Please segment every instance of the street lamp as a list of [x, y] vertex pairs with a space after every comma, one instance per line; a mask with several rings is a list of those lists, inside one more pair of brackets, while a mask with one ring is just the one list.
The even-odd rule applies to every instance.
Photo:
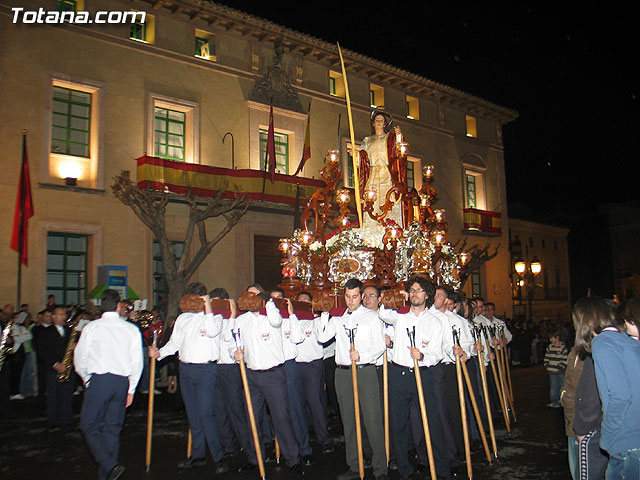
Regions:
[[[521, 293], [521, 287], [525, 285], [527, 286], [529, 309], [529, 320], [532, 320], [532, 304], [533, 290], [535, 286], [535, 279], [542, 269], [542, 265], [535, 255], [529, 264], [521, 259], [515, 263], [514, 268], [519, 278], [518, 285]], [[520, 300], [522, 296], [520, 292]]]

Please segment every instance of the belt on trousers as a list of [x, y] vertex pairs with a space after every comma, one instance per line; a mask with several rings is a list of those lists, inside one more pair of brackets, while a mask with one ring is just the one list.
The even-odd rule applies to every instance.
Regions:
[[265, 372], [272, 372], [277, 370], [284, 366], [282, 365], [284, 364], [281, 364], [277, 365], [268, 369], [261, 370], [257, 369], [248, 369], [254, 372], [260, 372], [264, 373]]
[[[397, 368], [399, 369], [406, 370], [413, 373], [414, 371], [414, 367], [408, 367], [392, 362], [392, 365]], [[422, 370], [429, 368], [425, 366], [420, 366], [419, 369]]]
[[[376, 366], [373, 364], [361, 364], [356, 366], [357, 369], [360, 369], [371, 366]], [[341, 369], [346, 369], [344, 370], [351, 369], [351, 366], [337, 365], [336, 364], [336, 368]]]

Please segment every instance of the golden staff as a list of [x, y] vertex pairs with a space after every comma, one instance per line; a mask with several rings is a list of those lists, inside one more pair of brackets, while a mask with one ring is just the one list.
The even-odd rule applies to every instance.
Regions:
[[[360, 414], [359, 397], [356, 360], [352, 360], [351, 365], [352, 382], [354, 405], [354, 410], [356, 429], [357, 450], [358, 456], [359, 475], [361, 480], [364, 479], [365, 474], [364, 469], [364, 464], [362, 440], [361, 421]], [[345, 325], [345, 330], [346, 330], [350, 340], [350, 350], [351, 352], [355, 351], [355, 328], [349, 330]]]
[[274, 442], [275, 454], [276, 464], [279, 464], [280, 462], [280, 447], [276, 436], [274, 434]]
[[353, 174], [356, 206], [357, 210], [360, 229], [363, 227], [363, 223], [360, 191], [359, 184], [359, 174], [356, 154], [355, 139], [352, 116], [349, 91], [346, 70], [341, 50], [338, 42], [337, 46], [340, 59], [342, 72], [344, 83], [350, 135], [352, 150]]
[[[416, 380], [416, 384], [421, 415], [429, 463], [431, 479], [436, 480], [437, 476], [435, 468], [435, 464], [432, 446], [424, 397], [424, 392], [422, 386], [422, 382], [418, 360], [414, 358], [414, 372]], [[407, 332], [412, 347], [415, 348], [415, 326], [412, 331], [407, 328]]]
[[[506, 428], [509, 434], [511, 433], [509, 419], [506, 406], [504, 402], [504, 397], [502, 396], [501, 385], [500, 380], [496, 371], [494, 360], [490, 358], [489, 360], [497, 392], [502, 410]], [[482, 330], [485, 335], [485, 339], [487, 342], [488, 347], [490, 351], [494, 351], [486, 331]]]
[[188, 430], [187, 447], [187, 458], [189, 458], [191, 457], [192, 445], [192, 433], [190, 429]]
[[388, 365], [387, 360], [388, 356], [386, 348], [383, 355], [383, 399], [384, 421], [385, 449], [387, 464], [388, 465], [390, 461], [390, 436], [389, 413], [389, 402], [388, 379]]
[[[148, 472], [151, 470], [151, 460], [152, 440], [153, 420], [154, 404], [155, 382], [155, 377], [156, 357], [150, 358], [149, 373], [149, 384], [148, 407], [148, 419], [146, 440], [145, 471]], [[152, 348], [157, 348], [157, 329], [153, 333], [153, 339]]]
[[498, 339], [495, 335], [491, 338], [495, 338], [496, 344], [494, 347], [494, 352], [496, 356], [496, 361], [499, 379], [500, 381], [500, 391], [502, 396], [503, 402], [506, 408], [507, 419], [509, 417], [510, 399], [507, 390], [504, 373], [503, 364], [503, 357], [504, 351], [498, 347]]
[[505, 340], [504, 354], [503, 359], [504, 357], [504, 364], [505, 364], [504, 368], [506, 373], [506, 377], [508, 385], [508, 391], [510, 399], [511, 409], [514, 420], [516, 422], [516, 415], [514, 407], [514, 399], [512, 386], [512, 382], [510, 370], [510, 363], [508, 357], [508, 350], [506, 346], [506, 337], [504, 334], [504, 330], [501, 330], [500, 334], [501, 340]]
[[[461, 364], [463, 364], [461, 356], [456, 355], [456, 371], [459, 399], [464, 445], [467, 470], [467, 479], [473, 479], [471, 456], [469, 437], [467, 420], [466, 403], [464, 393], [464, 388], [462, 376], [462, 369]], [[458, 332], [453, 328], [453, 332], [454, 345], [459, 347]]]
[[[245, 397], [254, 444], [255, 447], [260, 477], [264, 480], [265, 478], [265, 471], [259, 437], [249, 388], [244, 359], [240, 359], [239, 364]], [[236, 343], [236, 347], [240, 350], [238, 339], [240, 335], [239, 329], [238, 332], [233, 334]]]
[[[480, 372], [483, 394], [490, 432], [491, 442], [492, 440], [492, 446], [495, 458], [497, 458], [497, 446], [491, 410], [488, 391], [484, 358], [484, 348], [478, 352], [477, 359]], [[478, 344], [482, 347], [479, 334], [476, 339]], [[477, 330], [474, 331], [478, 334]]]

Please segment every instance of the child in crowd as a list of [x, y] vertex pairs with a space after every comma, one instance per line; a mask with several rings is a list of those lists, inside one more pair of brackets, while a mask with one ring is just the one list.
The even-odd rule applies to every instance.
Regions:
[[550, 343], [546, 350], [544, 358], [544, 365], [549, 373], [550, 385], [550, 402], [547, 406], [553, 408], [560, 408], [560, 393], [564, 380], [564, 373], [566, 368], [568, 357], [568, 352], [566, 346], [561, 340], [561, 335], [559, 331], [553, 331], [549, 338]]

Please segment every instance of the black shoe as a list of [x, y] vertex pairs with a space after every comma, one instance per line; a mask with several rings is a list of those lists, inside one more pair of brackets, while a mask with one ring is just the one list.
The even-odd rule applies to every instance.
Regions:
[[185, 469], [196, 467], [199, 467], [206, 466], [206, 459], [204, 458], [197, 458], [189, 457], [184, 460], [178, 463], [177, 466], [178, 468]]
[[270, 455], [266, 457], [265, 456], [264, 463], [272, 464], [275, 463], [279, 463], [279, 459], [275, 459], [277, 458], [273, 455]]
[[398, 469], [396, 460], [391, 460], [389, 463], [388, 468], [391, 470], [397, 471], [397, 469]]
[[341, 473], [337, 475], [337, 480], [359, 480], [360, 478], [359, 472], [356, 472], [349, 470], [346, 471]]
[[290, 466], [290, 470], [294, 473], [301, 476], [304, 476], [306, 473], [304, 469], [300, 463], [298, 463]]
[[222, 474], [228, 472], [229, 468], [226, 462], [221, 461], [217, 463], [215, 467], [215, 474]]
[[303, 455], [301, 459], [303, 464], [306, 466], [310, 466], [314, 464], [313, 459], [311, 455]]
[[331, 453], [333, 453], [335, 450], [335, 446], [334, 448], [333, 444], [328, 444], [324, 446], [323, 445], [322, 453], [326, 454]]
[[111, 470], [108, 475], [107, 480], [117, 480], [121, 478], [125, 471], [124, 467], [120, 465], [115, 465]]
[[237, 471], [240, 472], [247, 472], [254, 471], [258, 468], [257, 464], [252, 464], [254, 463], [247, 462], [238, 467]]
[[428, 471], [429, 469], [429, 467], [425, 465], [421, 464], [418, 464], [416, 468], [416, 471], [419, 473], [423, 473]]
[[364, 468], [367, 469], [371, 468], [372, 466], [372, 460], [370, 459], [365, 458], [364, 461]]
[[374, 480], [390, 480], [387, 474], [383, 474], [381, 475], [373, 477], [376, 479]]

